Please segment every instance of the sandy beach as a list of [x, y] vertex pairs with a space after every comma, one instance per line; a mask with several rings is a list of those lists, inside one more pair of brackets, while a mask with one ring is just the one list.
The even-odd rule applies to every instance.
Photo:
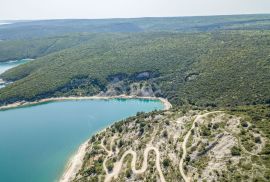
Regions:
[[[24, 102], [26, 101], [18, 102], [0, 107], [0, 110], [10, 109], [13, 108], [27, 106], [39, 104], [43, 103], [56, 101], [73, 100], [98, 100], [103, 99], [101, 100], [115, 99], [119, 98], [120, 99], [139, 99], [154, 100], [158, 100], [162, 102], [164, 106], [164, 110], [169, 110], [172, 106], [170, 102], [167, 99], [159, 97], [149, 97], [129, 96], [125, 95], [113, 96], [102, 96], [96, 95], [98, 96], [77, 97], [64, 97], [48, 98], [37, 101], [31, 102]], [[83, 159], [85, 155], [87, 147], [88, 147], [88, 141], [87, 141], [81, 145], [78, 150], [70, 159], [62, 176], [59, 181], [60, 182], [68, 182], [72, 181], [81, 167], [83, 163]], [[103, 129], [105, 130], [99, 131], [102, 132], [107, 129]]]
[[59, 181], [60, 182], [68, 182], [75, 178], [76, 174], [79, 170], [81, 167], [83, 163], [83, 159], [85, 155], [87, 147], [88, 147], [88, 141], [87, 141], [81, 145], [78, 150], [70, 159], [66, 167], [65, 171]]
[[96, 95], [98, 96], [92, 96], [78, 97], [74, 96], [70, 97], [61, 97], [47, 98], [32, 102], [27, 102], [23, 101], [3, 106], [0, 107], [0, 110], [10, 109], [13, 108], [27, 106], [39, 104], [49, 102], [57, 101], [74, 100], [102, 100], [115, 99], [119, 98], [120, 99], [137, 99], [156, 100], [160, 100], [164, 105], [164, 110], [167, 110], [171, 108], [172, 106], [170, 102], [167, 99], [159, 97], [148, 97], [130, 96], [125, 95], [113, 96], [100, 96]]

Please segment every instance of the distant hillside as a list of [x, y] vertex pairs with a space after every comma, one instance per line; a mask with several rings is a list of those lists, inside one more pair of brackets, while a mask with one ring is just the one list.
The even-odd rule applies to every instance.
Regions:
[[52, 37], [45, 38], [41, 38], [26, 40], [14, 40], [4, 41], [0, 42], [0, 62], [2, 62], [12, 60], [18, 60], [28, 58], [36, 58], [44, 56], [51, 53], [55, 52], [78, 45], [96, 38], [95, 37], [95, 34], [91, 34], [91, 36], [88, 35], [90, 34], [79, 33], [81, 34], [64, 35]]
[[269, 58], [270, 46], [270, 31], [238, 31], [218, 31], [202, 33], [167, 33], [163, 32], [133, 33], [89, 34], [84, 43], [41, 57], [30, 63], [18, 67], [9, 71], [0, 77], [15, 82], [0, 91], [0, 103], [4, 104], [22, 100], [34, 100], [46, 97], [69, 95], [92, 95], [102, 92], [107, 95], [121, 94], [152, 95], [167, 97], [172, 102], [177, 105], [186, 104], [192, 104], [204, 106], [216, 106], [250, 104], [270, 102], [270, 62]]
[[0, 40], [21, 39], [27, 39], [32, 38], [53, 36], [71, 33], [86, 32], [93, 32], [97, 33], [104, 32], [141, 32], [158, 31], [195, 32], [201, 32], [219, 30], [270, 30], [270, 15], [236, 15], [234, 16], [220, 16], [198, 17], [182, 17], [160, 18], [145, 18], [123, 19], [111, 19], [89, 20], [53, 20], [33, 21], [17, 22], [12, 24], [0, 26]]

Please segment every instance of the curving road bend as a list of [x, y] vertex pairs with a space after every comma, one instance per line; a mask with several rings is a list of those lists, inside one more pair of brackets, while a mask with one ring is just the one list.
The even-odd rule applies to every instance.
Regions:
[[106, 175], [105, 182], [109, 182], [113, 179], [111, 178], [117, 178], [121, 170], [123, 163], [124, 160], [126, 156], [131, 155], [132, 157], [131, 167], [134, 174], [141, 174], [145, 172], [147, 168], [148, 164], [148, 156], [149, 152], [153, 150], [155, 152], [156, 156], [156, 167], [160, 177], [160, 181], [162, 182], [166, 182], [166, 181], [162, 172], [160, 164], [160, 154], [157, 148], [154, 147], [150, 145], [148, 145], [144, 151], [144, 157], [143, 164], [141, 168], [141, 169], [136, 170], [136, 165], [137, 153], [130, 149], [124, 153], [119, 162], [116, 162], [113, 170], [112, 173]]

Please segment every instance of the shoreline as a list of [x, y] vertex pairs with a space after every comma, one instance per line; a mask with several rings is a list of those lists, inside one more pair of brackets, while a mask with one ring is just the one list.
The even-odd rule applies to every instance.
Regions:
[[59, 180], [59, 182], [69, 182], [73, 180], [76, 176], [77, 173], [83, 164], [83, 159], [86, 153], [86, 149], [88, 148], [89, 144], [88, 145], [89, 140], [89, 138], [87, 141], [80, 145], [78, 150], [70, 157], [69, 161], [66, 166], [64, 172]]
[[[70, 100], [99, 100], [120, 99], [136, 99], [155, 100], [159, 100], [164, 106], [163, 110], [169, 110], [172, 106], [170, 102], [167, 99], [159, 97], [148, 97], [130, 96], [126, 95], [112, 96], [101, 96], [95, 95], [97, 96], [78, 97], [74, 96], [70, 97], [59, 97], [42, 99], [37, 101], [31, 102], [26, 102], [24, 101], [15, 103], [0, 107], [0, 111], [19, 107], [30, 106], [44, 103], [49, 102], [63, 101]], [[89, 143], [89, 138], [87, 141], [80, 145], [77, 151], [70, 158], [59, 180], [57, 181], [62, 182], [69, 182], [76, 177], [77, 172], [79, 171], [83, 163], [83, 159], [86, 153], [86, 150], [89, 146], [88, 141]], [[102, 130], [95, 134], [100, 133], [106, 131], [107, 127]]]
[[[73, 180], [80, 169], [83, 163], [83, 159], [86, 153], [86, 150], [89, 146], [89, 139], [81, 145], [80, 146], [76, 153], [71, 156], [61, 177], [59, 180], [59, 182], [69, 182]], [[170, 102], [166, 99], [162, 98], [150, 97], [138, 97], [122, 95], [123, 96], [111, 97], [104, 97], [94, 96], [94, 99], [109, 99], [120, 98], [131, 99], [135, 98], [139, 99], [158, 100], [159, 100], [163, 103], [164, 107], [163, 111], [164, 110], [167, 110], [171, 108], [172, 106]], [[95, 135], [102, 132], [106, 131], [106, 130], [107, 127], [97, 132]]]
[[[86, 153], [86, 151], [89, 146], [90, 137], [89, 139], [79, 146], [79, 147], [75, 153], [74, 152], [70, 158], [69, 158], [64, 170], [62, 174], [61, 175], [60, 179], [58, 179], [58, 182], [71, 182], [74, 178], [75, 180], [76, 175], [79, 171], [81, 168], [83, 164], [83, 160]], [[107, 126], [99, 131], [96, 132], [93, 136], [107, 131], [105, 130], [113, 124], [111, 124]]]
[[119, 99], [137, 99], [154, 100], [158, 100], [162, 102], [164, 106], [164, 110], [169, 110], [172, 106], [170, 102], [167, 99], [159, 97], [149, 97], [131, 96], [126, 95], [112, 96], [100, 96], [96, 95], [97, 96], [79, 96], [61, 97], [55, 97], [42, 99], [37, 101], [29, 102], [24, 101], [18, 102], [17, 102], [3, 106], [0, 107], [0, 110], [4, 110], [11, 109], [15, 108], [20, 107], [30, 106], [44, 103], [49, 102], [63, 101], [72, 100], [100, 100]]

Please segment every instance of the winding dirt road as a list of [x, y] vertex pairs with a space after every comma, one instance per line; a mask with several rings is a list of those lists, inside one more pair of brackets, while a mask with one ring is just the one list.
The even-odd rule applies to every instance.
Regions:
[[186, 158], [187, 154], [186, 145], [190, 136], [192, 129], [196, 128], [195, 127], [195, 123], [196, 123], [202, 119], [204, 117], [205, 117], [210, 114], [219, 113], [223, 111], [212, 111], [214, 112], [210, 112], [200, 115], [198, 115], [193, 122], [191, 129], [190, 129], [184, 138], [184, 140], [182, 144], [182, 146], [183, 154], [180, 161], [179, 168], [181, 174], [185, 182], [190, 182], [190, 178], [185, 174], [183, 166], [184, 160]]
[[149, 152], [153, 150], [155, 152], [156, 156], [156, 167], [160, 177], [160, 181], [162, 182], [166, 182], [166, 181], [162, 172], [160, 164], [160, 154], [157, 148], [154, 147], [150, 145], [148, 145], [144, 151], [144, 157], [143, 164], [141, 168], [141, 169], [136, 170], [136, 165], [137, 153], [131, 149], [125, 152], [121, 158], [120, 161], [115, 163], [113, 171], [109, 174], [106, 175], [105, 182], [110, 182], [113, 178], [117, 178], [121, 170], [123, 163], [124, 160], [126, 156], [131, 155], [132, 157], [131, 167], [134, 174], [141, 174], [145, 172], [147, 168], [148, 164], [148, 156]]
[[108, 176], [109, 172], [106, 166], [106, 163], [109, 157], [113, 155], [113, 153], [112, 149], [114, 140], [118, 137], [115, 136], [113, 137], [112, 137], [110, 145], [110, 150], [107, 149], [103, 144], [103, 140], [102, 140], [100, 145], [107, 153], [107, 155], [103, 162], [103, 168]]
[[[105, 159], [103, 165], [103, 167], [106, 172], [105, 182], [109, 182], [114, 178], [115, 180], [118, 176], [122, 168], [123, 163], [126, 156], [130, 155], [132, 156], [131, 167], [132, 170], [134, 174], [140, 174], [144, 173], [147, 169], [148, 165], [148, 155], [150, 151], [154, 151], [156, 155], [156, 167], [160, 177], [160, 181], [162, 182], [166, 182], [166, 181], [162, 172], [160, 162], [160, 153], [157, 148], [150, 144], [147, 145], [144, 151], [144, 156], [143, 163], [141, 169], [136, 169], [136, 167], [137, 153], [131, 149], [130, 149], [124, 153], [119, 161], [114, 164], [114, 167], [111, 173], [109, 173], [106, 164], [107, 159], [113, 154], [112, 149], [108, 150], [106, 148], [102, 143], [101, 145], [105, 150], [108, 154]], [[212, 111], [214, 112], [209, 112], [204, 114], [198, 115], [197, 116], [194, 120], [190, 129], [186, 135], [185, 134], [184, 140], [181, 146], [183, 151], [183, 154], [180, 160], [179, 169], [182, 176], [185, 182], [190, 182], [190, 177], [189, 177], [185, 174], [183, 166], [184, 162], [185, 159], [187, 155], [187, 151], [186, 146], [192, 130], [193, 129], [195, 128], [195, 123], [197, 123], [201, 120], [208, 115], [223, 112], [221, 111]], [[112, 147], [112, 143], [113, 139], [111, 142], [111, 149]]]

